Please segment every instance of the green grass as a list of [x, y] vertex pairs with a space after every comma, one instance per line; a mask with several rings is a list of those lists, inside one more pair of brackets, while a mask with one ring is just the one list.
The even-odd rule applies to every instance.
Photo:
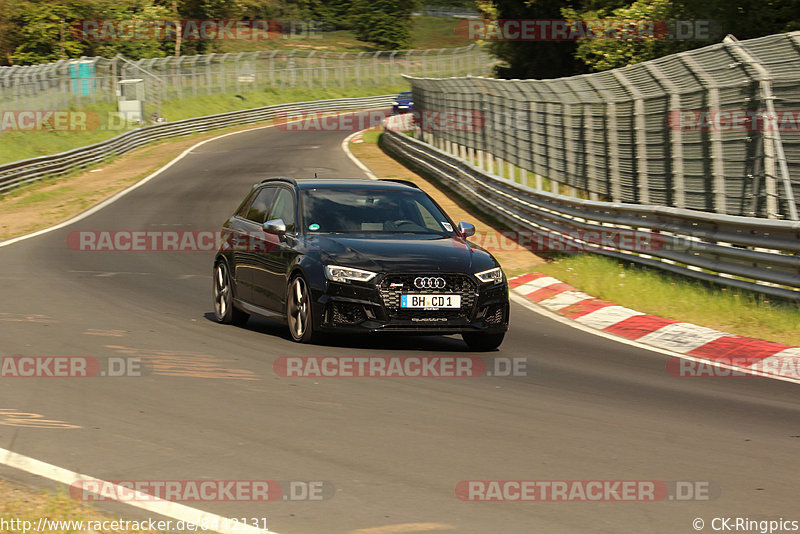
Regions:
[[[571, 196], [582, 199], [589, 199], [590, 195], [588, 191], [577, 188], [574, 189], [574, 196], [568, 185], [562, 183], [558, 183], [556, 193], [567, 196]], [[505, 161], [502, 164], [502, 174], [501, 171], [501, 165], [495, 157], [488, 172], [508, 178], [509, 176], [509, 163]], [[541, 190], [548, 192], [553, 192], [553, 181], [546, 176], [542, 176], [542, 185]], [[523, 184], [522, 173], [522, 169], [516, 165], [512, 165], [514, 174], [513, 178], [516, 183]], [[532, 188], [536, 188], [536, 180], [535, 173], [528, 171], [526, 185]], [[478, 159], [475, 153], [470, 161], [468, 156], [467, 159], [473, 166], [478, 166]], [[610, 201], [610, 198], [600, 195], [599, 200]], [[486, 163], [484, 160], [482, 168], [486, 171]]]
[[[9, 520], [18, 520], [22, 522], [28, 522], [35, 528], [40, 518], [46, 518], [52, 521], [84, 521], [84, 531], [90, 522], [99, 522], [108, 521], [107, 526], [112, 526], [111, 521], [126, 519], [100, 512], [88, 503], [83, 503], [70, 497], [66, 489], [61, 488], [54, 492], [50, 491], [35, 491], [26, 487], [14, 485], [0, 480], [0, 517]], [[51, 523], [52, 529], [47, 530], [53, 534], [72, 534], [77, 531], [68, 528], [62, 524], [60, 529]], [[149, 532], [145, 530], [114, 530], [110, 529], [103, 532], [124, 532], [130, 534], [137, 532]], [[136, 524], [132, 518], [126, 526], [142, 526], [141, 520]], [[14, 528], [7, 531], [14, 532]]]
[[427, 48], [445, 48], [466, 46], [471, 44], [475, 44], [475, 41], [467, 39], [465, 30], [456, 32], [457, 24], [465, 24], [464, 19], [455, 19], [440, 17], [417, 16], [412, 18], [412, 47], [420, 49]]
[[47, 191], [39, 191], [33, 192], [24, 198], [19, 200], [18, 204], [22, 206], [50, 200], [59, 200], [73, 191], [75, 187], [63, 186]]
[[642, 312], [701, 325], [730, 333], [800, 346], [800, 305], [776, 299], [757, 293], [700, 282], [687, 277], [675, 275], [626, 263], [622, 264], [616, 260], [596, 255], [583, 254], [559, 257], [537, 270], [576, 287], [595, 297], [613, 302]]
[[[553, 181], [549, 178], [543, 175], [541, 191], [553, 192]], [[522, 173], [522, 169], [516, 165], [512, 165], [514, 176], [514, 182], [523, 184]], [[533, 188], [537, 187], [535, 173], [528, 171], [526, 185]], [[572, 196], [568, 185], [559, 183], [557, 194], [568, 196]], [[492, 174], [501, 175], [501, 164], [494, 158], [490, 171]], [[590, 196], [588, 191], [575, 188], [575, 198], [588, 199]], [[502, 164], [502, 174], [505, 178], [509, 178], [509, 163], [504, 161]], [[474, 166], [478, 166], [477, 156], [474, 156], [471, 161]], [[487, 164], [484, 162], [484, 170]]]
[[0, 164], [46, 155], [54, 154], [99, 142], [112, 137], [136, 127], [132, 124], [120, 124], [111, 116], [116, 110], [114, 104], [96, 104], [78, 108], [73, 106], [71, 111], [85, 111], [88, 115], [97, 119], [87, 120], [87, 131], [55, 131], [51, 130], [33, 131], [26, 131], [8, 130], [0, 133]]
[[367, 143], [377, 144], [382, 136], [382, 130], [378, 129], [373, 129], [365, 132], [362, 136], [363, 141]]
[[[367, 96], [396, 93], [409, 88], [403, 84], [374, 87], [361, 87], [318, 89], [269, 89], [240, 94], [232, 93], [192, 97], [162, 103], [162, 115], [171, 121], [271, 105], [310, 100]], [[89, 145], [106, 140], [136, 126], [130, 125], [120, 128], [116, 124], [109, 125], [106, 118], [116, 110], [113, 104], [97, 104], [81, 110], [97, 113], [102, 121], [97, 129], [86, 131], [6, 131], [0, 134], [0, 164], [46, 155], [54, 154]]]
[[305, 48], [322, 52], [357, 52], [373, 50], [367, 43], [357, 40], [354, 33], [349, 30], [338, 30], [330, 32], [312, 33], [306, 35], [301, 34], [260, 41], [236, 40], [224, 41], [215, 41], [214, 53], [235, 53], [267, 50], [300, 49]]
[[172, 121], [201, 116], [278, 104], [305, 101], [351, 97], [359, 97], [398, 93], [408, 89], [407, 85], [400, 84], [387, 86], [316, 89], [270, 89], [239, 94], [231, 93], [212, 95], [204, 95], [166, 102], [162, 106], [162, 114], [168, 121]]

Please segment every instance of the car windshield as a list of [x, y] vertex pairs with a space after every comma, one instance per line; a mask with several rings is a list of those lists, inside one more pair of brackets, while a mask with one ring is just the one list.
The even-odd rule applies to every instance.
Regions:
[[424, 192], [412, 190], [370, 189], [338, 189], [320, 188], [305, 190], [302, 195], [304, 224], [307, 232], [314, 233], [411, 233], [453, 235], [454, 231], [451, 223]]
[[405, 91], [407, 92], [403, 92], [399, 93], [397, 98], [400, 99], [411, 99], [413, 93], [410, 91]]

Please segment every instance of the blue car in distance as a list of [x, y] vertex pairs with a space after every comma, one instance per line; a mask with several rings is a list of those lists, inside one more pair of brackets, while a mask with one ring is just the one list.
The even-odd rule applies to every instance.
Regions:
[[413, 96], [412, 91], [404, 91], [399, 93], [395, 99], [392, 104], [392, 113], [395, 114], [407, 113], [413, 111]]

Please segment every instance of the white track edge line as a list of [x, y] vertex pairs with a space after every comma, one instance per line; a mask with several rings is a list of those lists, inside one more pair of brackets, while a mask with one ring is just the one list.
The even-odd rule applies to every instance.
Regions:
[[[137, 502], [119, 501], [113, 501], [138, 508], [180, 521], [189, 522], [200, 526], [204, 520], [208, 524], [213, 524], [216, 528], [210, 530], [224, 534], [279, 534], [274, 531], [256, 528], [246, 524], [234, 523], [232, 519], [186, 506], [182, 504], [165, 500], [89, 476], [79, 474], [2, 448], [0, 448], [0, 464], [61, 483], [70, 486], [78, 482], [93, 482], [114, 487], [117, 496], [122, 492], [133, 494]], [[219, 528], [223, 524], [228, 528]]]
[[785, 377], [758, 371], [747, 367], [732, 365], [703, 358], [696, 357], [656, 347], [618, 336], [580, 324], [539, 306], [528, 298], [510, 292], [510, 299], [534, 312], [561, 323], [594, 335], [642, 349], [694, 362], [707, 364], [733, 371], [740, 371], [750, 375], [793, 383], [800, 384], [800, 378]]
[[370, 180], [378, 180], [378, 177], [362, 162], [353, 154], [349, 147], [349, 144], [352, 139], [368, 130], [368, 128], [354, 133], [343, 140], [341, 147], [350, 160], [362, 170]]

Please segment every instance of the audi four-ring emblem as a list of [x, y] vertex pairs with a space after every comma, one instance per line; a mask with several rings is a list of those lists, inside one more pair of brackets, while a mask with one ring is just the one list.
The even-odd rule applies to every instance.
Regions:
[[440, 277], [417, 277], [414, 281], [415, 287], [422, 289], [440, 289], [445, 288], [446, 282], [444, 278]]

